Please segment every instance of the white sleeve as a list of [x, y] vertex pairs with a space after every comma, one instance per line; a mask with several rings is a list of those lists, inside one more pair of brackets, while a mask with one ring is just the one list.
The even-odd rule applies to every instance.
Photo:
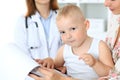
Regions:
[[26, 76], [25, 80], [35, 80], [29, 76]]
[[19, 17], [14, 30], [14, 40], [17, 45], [26, 52], [27, 55], [30, 55], [27, 53], [29, 53], [27, 45], [27, 35], [25, 21], [25, 16], [21, 16]]
[[38, 66], [40, 65], [38, 64], [32, 59], [22, 51], [19, 47], [14, 44], [9, 44], [4, 47], [0, 48], [0, 55], [1, 53], [0, 58], [0, 64], [1, 62], [0, 69], [0, 79], [3, 80], [25, 80], [25, 79], [32, 70]]

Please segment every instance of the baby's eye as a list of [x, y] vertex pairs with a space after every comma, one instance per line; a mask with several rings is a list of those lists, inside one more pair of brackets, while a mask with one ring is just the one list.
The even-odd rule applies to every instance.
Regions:
[[75, 28], [75, 27], [71, 29], [73, 30], [77, 29]]
[[60, 31], [60, 34], [64, 34], [66, 32], [64, 31]]

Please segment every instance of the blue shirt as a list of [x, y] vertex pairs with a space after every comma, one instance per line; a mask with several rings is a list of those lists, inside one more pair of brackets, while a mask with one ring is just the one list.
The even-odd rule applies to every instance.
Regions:
[[53, 11], [52, 13], [52, 10], [51, 10], [49, 15], [47, 19], [46, 17], [46, 19], [41, 16], [40, 15], [40, 19], [44, 29], [47, 41], [49, 38], [49, 32], [50, 26], [52, 15]]

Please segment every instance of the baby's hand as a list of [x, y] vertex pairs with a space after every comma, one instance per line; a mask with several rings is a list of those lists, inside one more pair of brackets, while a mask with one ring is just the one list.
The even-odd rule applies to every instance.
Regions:
[[54, 67], [54, 62], [52, 58], [46, 58], [42, 60], [40, 59], [36, 59], [36, 62], [42, 65], [42, 67], [45, 67], [53, 69]]
[[87, 53], [86, 55], [86, 53], [79, 56], [81, 57], [78, 59], [83, 59], [85, 63], [92, 67], [95, 65], [96, 61], [96, 60], [92, 55]]

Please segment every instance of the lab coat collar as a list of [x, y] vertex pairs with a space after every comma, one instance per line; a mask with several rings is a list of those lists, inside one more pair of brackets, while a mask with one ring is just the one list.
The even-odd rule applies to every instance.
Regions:
[[[47, 19], [52, 17], [53, 12], [54, 11], [50, 10], [50, 13]], [[37, 11], [37, 15], [41, 17], [39, 18], [41, 18], [45, 19], [40, 15]]]
[[54, 45], [54, 39], [59, 36], [59, 32], [57, 28], [56, 21], [56, 15], [55, 11], [53, 12], [55, 13], [51, 14], [55, 16], [52, 16], [50, 26], [50, 30], [49, 35], [50, 33], [49, 40], [49, 46], [50, 48], [53, 43]]
[[[49, 41], [48, 39], [49, 43], [48, 41], [49, 45], [49, 49], [51, 47], [53, 43], [56, 36], [57, 34], [58, 36], [58, 29], [55, 28], [57, 28], [56, 23], [56, 15], [55, 11], [51, 10], [51, 21], [50, 26], [50, 30], [49, 34], [50, 32], [49, 37]], [[31, 17], [32, 21], [37, 22], [39, 27], [39, 29], [41, 31], [39, 31], [42, 35], [45, 41], [47, 42], [45, 35], [44, 29], [41, 27], [39, 26], [42, 26], [42, 24], [40, 20], [40, 16], [38, 12], [37, 12], [32, 16]]]
[[[43, 18], [39, 13], [37, 10], [36, 13], [32, 16], [31, 16], [35, 22], [36, 21], [37, 21], [35, 18], [35, 17], [41, 19], [39, 18]], [[50, 14], [49, 14], [48, 18], [52, 17], [54, 15], [54, 11], [52, 10], [50, 10]]]

